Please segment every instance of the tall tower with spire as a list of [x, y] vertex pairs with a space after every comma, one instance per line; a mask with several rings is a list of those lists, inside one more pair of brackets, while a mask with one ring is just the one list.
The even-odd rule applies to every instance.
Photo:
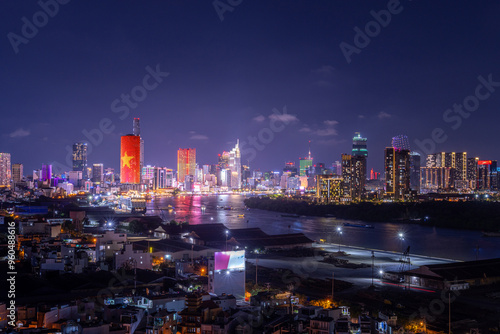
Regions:
[[133, 134], [134, 136], [138, 136], [140, 139], [140, 164], [141, 180], [141, 184], [142, 182], [142, 170], [144, 166], [144, 141], [142, 137], [140, 135], [140, 119], [138, 118], [134, 118], [133, 123]]
[[312, 167], [313, 161], [313, 157], [312, 159], [310, 145], [311, 141], [309, 140], [308, 144], [309, 144], [308, 156], [304, 158], [299, 158], [299, 176], [306, 176], [307, 172], [310, 167]]
[[241, 189], [242, 182], [241, 155], [239, 147], [239, 139], [237, 139], [236, 145], [229, 153], [229, 167], [231, 171], [231, 188], [236, 189]]

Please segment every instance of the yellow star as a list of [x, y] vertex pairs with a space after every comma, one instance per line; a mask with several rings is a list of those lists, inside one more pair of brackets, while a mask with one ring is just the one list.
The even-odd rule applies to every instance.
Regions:
[[129, 156], [128, 157], [127, 152], [125, 152], [121, 159], [122, 161], [122, 165], [123, 167], [127, 166], [127, 167], [131, 168], [130, 163], [130, 161], [134, 159], [134, 157], [133, 156]]

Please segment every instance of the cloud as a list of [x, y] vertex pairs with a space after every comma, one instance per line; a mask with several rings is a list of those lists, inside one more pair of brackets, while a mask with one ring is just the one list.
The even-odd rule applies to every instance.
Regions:
[[265, 116], [261, 115], [257, 116], [252, 119], [257, 122], [262, 122], [266, 119]]
[[329, 65], [324, 65], [319, 68], [311, 71], [314, 73], [324, 75], [331, 75], [335, 69], [333, 66]]
[[25, 137], [30, 135], [30, 130], [26, 130], [22, 128], [20, 128], [11, 133], [9, 135], [10, 138], [16, 138]]
[[339, 122], [334, 120], [325, 120], [323, 123], [328, 126], [334, 126], [338, 124], [339, 124]]
[[321, 136], [329, 136], [336, 135], [338, 134], [336, 129], [332, 128], [327, 128], [325, 129], [320, 129], [316, 131], [315, 132], [316, 135]]
[[307, 127], [309, 126], [305, 126], [303, 127], [297, 131], [301, 132], [310, 132], [312, 131], [311, 128]]
[[323, 145], [337, 145], [345, 142], [345, 140], [344, 139], [340, 140], [333, 138], [331, 139], [324, 139], [315, 141], [315, 143]]
[[208, 136], [199, 134], [194, 134], [188, 139], [195, 140], [207, 140], [209, 139]]
[[284, 123], [288, 123], [296, 121], [298, 121], [298, 118], [294, 115], [288, 114], [284, 113], [286, 114], [273, 114], [269, 115], [269, 119], [277, 121], [281, 121]]
[[365, 117], [365, 116], [360, 114], [360, 115], [357, 116], [359, 120], [360, 119], [364, 119]]
[[316, 82], [315, 81], [314, 85], [321, 88], [329, 88], [333, 87], [333, 84], [329, 82], [324, 80], [321, 80]]
[[380, 119], [385, 119], [390, 118], [393, 116], [388, 113], [382, 111], [376, 116]]

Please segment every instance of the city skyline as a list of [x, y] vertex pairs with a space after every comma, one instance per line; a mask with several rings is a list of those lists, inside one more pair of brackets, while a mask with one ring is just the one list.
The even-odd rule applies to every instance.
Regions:
[[[499, 24], [494, 17], [500, 6], [494, 2], [457, 6], [450, 1], [433, 4], [399, 1], [389, 19], [382, 17], [388, 11], [388, 1], [360, 3], [298, 2], [293, 4], [243, 3], [222, 14], [210, 3], [197, 6], [167, 3], [144, 5], [117, 6], [118, 2], [100, 3], [98, 8], [75, 2], [59, 5], [57, 13], [28, 38], [23, 35], [25, 21], [33, 22], [34, 14], [44, 10], [38, 3], [11, 3], [3, 5], [11, 14], [0, 25], [5, 35], [2, 89], [5, 95], [3, 107], [6, 112], [1, 126], [0, 152], [12, 153], [12, 163], [23, 163], [26, 171], [40, 168], [40, 164], [56, 162], [68, 166], [73, 143], [89, 141], [88, 161], [119, 169], [120, 136], [130, 133], [130, 123], [134, 117], [142, 118], [141, 135], [145, 141], [145, 164], [172, 167], [176, 165], [175, 151], [180, 147], [196, 147], [200, 163], [215, 163], [213, 156], [240, 141], [242, 163], [263, 170], [279, 168], [286, 162], [306, 155], [310, 139], [315, 161], [329, 164], [351, 150], [350, 143], [353, 133], [360, 132], [368, 141], [367, 170], [383, 170], [383, 149], [390, 145], [391, 137], [406, 133], [413, 149], [425, 154], [443, 151], [466, 151], [484, 159], [496, 159], [499, 152], [487, 136], [495, 131], [495, 109], [500, 103], [497, 90], [500, 74], [494, 72], [498, 47], [489, 42], [498, 35]], [[381, 29], [366, 33], [366, 26], [377, 28]], [[422, 152], [422, 148], [436, 148], [428, 152]], [[254, 29], [248, 29], [248, 23], [254, 23]], [[287, 122], [270, 125], [280, 119]]]

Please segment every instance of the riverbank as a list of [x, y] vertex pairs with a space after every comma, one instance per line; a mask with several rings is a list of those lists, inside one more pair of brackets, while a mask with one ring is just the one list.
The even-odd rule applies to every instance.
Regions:
[[381, 203], [365, 202], [346, 205], [326, 204], [316, 204], [305, 201], [285, 198], [253, 197], [244, 200], [246, 207], [302, 216], [330, 217], [334, 216], [339, 219], [358, 220], [369, 222], [400, 222], [447, 228], [489, 231], [500, 231], [500, 202], [482, 202], [478, 201], [462, 202], [449, 202], [445, 201], [394, 203]]

